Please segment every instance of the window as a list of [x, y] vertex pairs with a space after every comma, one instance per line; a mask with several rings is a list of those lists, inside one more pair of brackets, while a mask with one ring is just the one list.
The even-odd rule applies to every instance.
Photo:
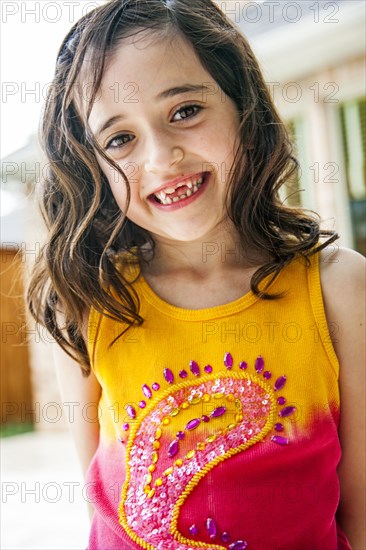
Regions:
[[294, 155], [300, 163], [300, 169], [292, 176], [290, 180], [283, 185], [280, 191], [280, 196], [285, 206], [298, 207], [298, 206], [313, 209], [312, 187], [312, 183], [309, 170], [307, 169], [308, 165], [305, 138], [305, 124], [303, 119], [299, 117], [291, 120], [287, 122], [287, 127], [294, 146]]
[[349, 101], [341, 105], [340, 112], [342, 138], [343, 156], [346, 177], [346, 181], [350, 212], [353, 235], [353, 245], [354, 249], [366, 256], [366, 172], [365, 159], [366, 137], [366, 97]]

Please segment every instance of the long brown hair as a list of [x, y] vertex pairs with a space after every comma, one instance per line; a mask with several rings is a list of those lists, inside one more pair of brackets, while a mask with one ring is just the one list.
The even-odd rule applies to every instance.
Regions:
[[[94, 77], [89, 95], [88, 117], [102, 80], [107, 56], [113, 53], [125, 36], [144, 30], [166, 33], [173, 38], [177, 33], [191, 43], [202, 64], [227, 96], [235, 102], [240, 116], [240, 145], [236, 153], [227, 198], [227, 212], [246, 245], [254, 250], [267, 251], [272, 259], [255, 272], [251, 281], [252, 291], [263, 299], [279, 298], [258, 287], [264, 276], [272, 274], [271, 281], [297, 254], [307, 258], [339, 237], [335, 232], [321, 230], [319, 217], [315, 213], [287, 207], [279, 199], [279, 188], [295, 174], [298, 167], [287, 132], [275, 108], [254, 55], [246, 39], [211, 0], [195, 0], [193, 10], [191, 0], [111, 0], [81, 18], [65, 38], [58, 55], [54, 79], [47, 98], [41, 126], [41, 139], [50, 167], [42, 186], [42, 211], [48, 230], [47, 242], [43, 247], [33, 272], [27, 295], [29, 308], [36, 321], [45, 326], [62, 347], [79, 362], [85, 376], [90, 373], [90, 362], [81, 330], [83, 314], [91, 306], [122, 323], [120, 329], [144, 322], [139, 313], [139, 299], [132, 285], [117, 267], [114, 256], [122, 251], [133, 252], [138, 263], [142, 261], [141, 247], [148, 242], [153, 252], [154, 244], [149, 234], [126, 218], [117, 205], [94, 153], [95, 148], [118, 171], [125, 181], [129, 200], [129, 180], [119, 167], [108, 158], [96, 142], [76, 109], [79, 76], [83, 71]], [[56, 312], [61, 302], [65, 327], [60, 326]], [[328, 237], [327, 241], [320, 245], [319, 237]]]

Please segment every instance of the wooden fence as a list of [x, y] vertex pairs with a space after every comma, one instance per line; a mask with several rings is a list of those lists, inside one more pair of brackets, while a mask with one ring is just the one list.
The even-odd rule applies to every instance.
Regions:
[[31, 379], [27, 338], [25, 327], [25, 309], [23, 293], [23, 264], [21, 256], [17, 254], [17, 250], [13, 249], [1, 248], [0, 279], [1, 344], [0, 382], [1, 390], [1, 431], [6, 434], [6, 429], [13, 427], [15, 431], [23, 431], [32, 424], [34, 420]]

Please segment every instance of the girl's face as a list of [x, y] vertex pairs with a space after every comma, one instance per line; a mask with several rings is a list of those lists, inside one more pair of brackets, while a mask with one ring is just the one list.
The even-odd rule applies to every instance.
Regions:
[[137, 37], [124, 39], [107, 65], [100, 90], [89, 118], [89, 124], [100, 145], [124, 171], [130, 181], [131, 199], [126, 212], [127, 191], [124, 181], [108, 163], [98, 155], [98, 161], [108, 180], [116, 202], [129, 219], [152, 234], [156, 240], [192, 241], [208, 237], [226, 218], [224, 207], [225, 193], [232, 164], [239, 125], [239, 116], [234, 102], [226, 96], [199, 61], [191, 45], [179, 36], [173, 41], [145, 33]]

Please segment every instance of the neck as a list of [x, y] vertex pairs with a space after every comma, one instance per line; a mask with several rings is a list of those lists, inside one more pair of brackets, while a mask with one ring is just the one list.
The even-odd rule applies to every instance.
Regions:
[[230, 221], [223, 226], [217, 227], [202, 239], [187, 242], [168, 240], [159, 236], [153, 235], [156, 246], [154, 258], [143, 269], [144, 273], [158, 276], [162, 274], [172, 274], [176, 272], [189, 272], [191, 275], [206, 279], [212, 277], [238, 269], [252, 268], [269, 261], [268, 255], [256, 253], [244, 245], [236, 229]]

